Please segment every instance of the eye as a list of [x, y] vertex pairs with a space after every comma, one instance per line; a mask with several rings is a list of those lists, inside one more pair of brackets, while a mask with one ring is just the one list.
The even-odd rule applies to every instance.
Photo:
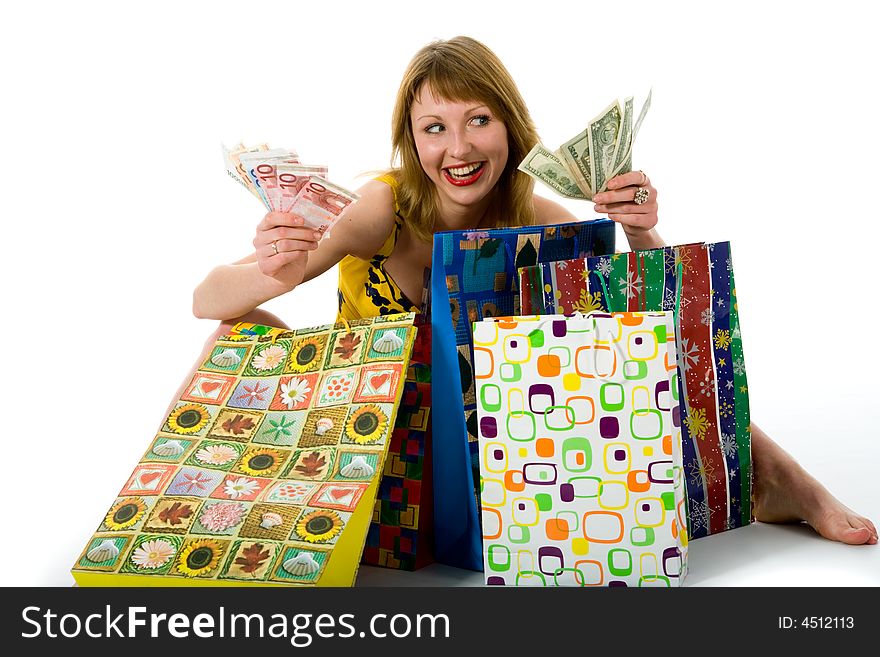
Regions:
[[438, 123], [427, 126], [424, 130], [425, 132], [431, 134], [437, 134], [441, 132], [445, 129], [443, 125]]
[[476, 125], [481, 127], [488, 125], [491, 121], [491, 117], [487, 115], [477, 115], [470, 120]]

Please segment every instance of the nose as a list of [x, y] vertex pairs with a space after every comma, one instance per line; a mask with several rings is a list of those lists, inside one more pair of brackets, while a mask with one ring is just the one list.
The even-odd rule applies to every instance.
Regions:
[[467, 130], [459, 128], [450, 130], [451, 141], [448, 150], [449, 155], [454, 158], [464, 160], [471, 151], [472, 147], [470, 136]]

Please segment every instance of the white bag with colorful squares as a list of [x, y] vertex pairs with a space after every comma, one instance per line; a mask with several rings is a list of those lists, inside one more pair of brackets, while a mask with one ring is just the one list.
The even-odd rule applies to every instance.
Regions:
[[670, 312], [626, 312], [575, 317], [555, 316], [500, 318], [474, 323], [474, 368], [478, 401], [483, 543], [485, 578], [488, 585], [585, 586], [680, 586], [687, 571], [686, 503], [682, 475], [679, 400], [673, 318]]

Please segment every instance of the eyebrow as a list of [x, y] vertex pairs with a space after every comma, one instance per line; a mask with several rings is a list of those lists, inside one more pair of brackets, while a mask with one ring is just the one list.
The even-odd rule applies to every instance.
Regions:
[[[483, 104], [470, 108], [464, 113], [470, 113], [476, 110], [485, 108], [486, 110], [491, 109], [487, 105]], [[442, 117], [437, 115], [424, 115], [417, 118], [416, 120], [419, 120], [427, 118], [432, 118], [442, 120]]]

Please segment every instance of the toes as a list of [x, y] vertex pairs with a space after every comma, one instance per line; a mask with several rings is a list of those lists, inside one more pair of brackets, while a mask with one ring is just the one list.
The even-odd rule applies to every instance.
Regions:
[[852, 545], [873, 544], [877, 543], [877, 533], [872, 523], [866, 519], [851, 513], [844, 512], [842, 513], [829, 513], [813, 526], [822, 537]]
[[873, 537], [871, 530], [866, 527], [859, 527], [857, 528], [851, 527], [840, 532], [835, 536], [827, 536], [843, 543], [853, 545], [860, 545], [869, 543]]
[[867, 519], [859, 516], [854, 521], [851, 517], [850, 524], [857, 529], [860, 526], [868, 530], [869, 534], [869, 539], [864, 543], [873, 545], [878, 543], [878, 533], [874, 523]]
[[847, 544], [859, 545], [864, 544], [876, 544], [878, 540], [877, 531], [873, 523], [866, 518], [850, 513], [843, 519], [839, 523], [842, 532], [838, 532], [839, 536], [833, 538]]

